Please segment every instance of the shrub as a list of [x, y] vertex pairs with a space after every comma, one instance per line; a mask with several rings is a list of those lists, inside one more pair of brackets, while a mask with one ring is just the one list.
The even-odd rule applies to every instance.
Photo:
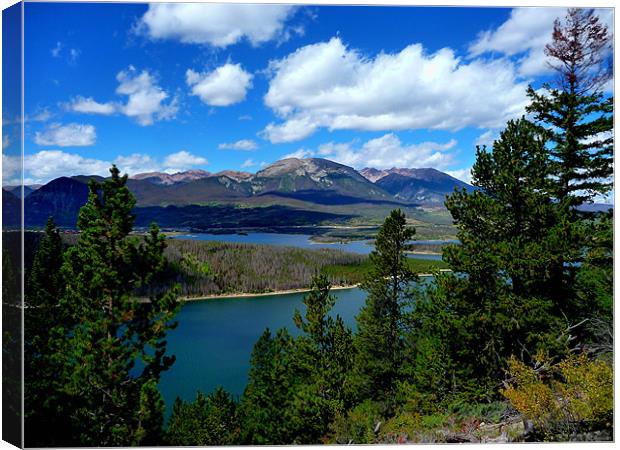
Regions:
[[576, 356], [572, 355], [555, 365], [550, 365], [548, 359], [537, 357], [537, 367], [533, 368], [512, 357], [509, 363], [509, 372], [510, 378], [502, 392], [515, 408], [534, 424], [537, 437], [548, 440], [561, 435], [573, 435], [579, 432], [604, 429], [611, 429], [613, 418], [613, 369], [601, 360], [590, 360], [584, 355]]
[[368, 400], [353, 408], [346, 416], [341, 416], [335, 420], [331, 426], [332, 432], [331, 442], [341, 444], [368, 444], [376, 442], [376, 435], [383, 421], [381, 414], [381, 404]]

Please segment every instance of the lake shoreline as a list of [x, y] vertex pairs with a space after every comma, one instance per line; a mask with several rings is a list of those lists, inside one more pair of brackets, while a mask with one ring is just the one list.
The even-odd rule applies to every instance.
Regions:
[[[239, 298], [251, 298], [256, 297], [277, 296], [310, 292], [312, 288], [297, 288], [295, 289], [291, 289], [268, 292], [260, 293], [247, 293], [213, 294], [205, 296], [195, 297], [182, 297], [177, 300], [181, 302], [187, 302], [222, 299]], [[340, 286], [332, 286], [330, 291], [337, 290], [344, 290], [357, 288], [361, 285], [358, 282], [357, 284]]]
[[[181, 297], [177, 300], [180, 302], [190, 302], [237, 298], [248, 298], [286, 295], [311, 292], [311, 288], [300, 288], [283, 290], [260, 293], [247, 293], [249, 292], [239, 293], [213, 294], [197, 297]], [[358, 288], [360, 287], [361, 283], [357, 283], [352, 285], [343, 285], [333, 286], [330, 288], [330, 292], [336, 290], [346, 290]], [[417, 274], [418, 277], [433, 277], [434, 275], [430, 273]], [[439, 269], [439, 272], [450, 272], [450, 269]]]

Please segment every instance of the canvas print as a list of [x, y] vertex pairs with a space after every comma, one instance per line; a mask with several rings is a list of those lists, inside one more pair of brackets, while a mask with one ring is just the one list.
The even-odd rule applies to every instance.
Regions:
[[2, 438], [18, 447], [62, 447], [472, 443], [613, 441], [613, 111], [613, 8], [366, 6], [291, 4], [36, 2], [21, 2], [3, 10], [2, 199]]

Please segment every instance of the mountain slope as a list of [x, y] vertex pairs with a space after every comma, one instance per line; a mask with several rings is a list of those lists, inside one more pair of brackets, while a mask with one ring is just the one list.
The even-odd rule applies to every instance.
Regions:
[[371, 168], [364, 168], [360, 172], [363, 176], [388, 192], [397, 199], [407, 202], [413, 202], [429, 206], [442, 206], [446, 195], [451, 193], [457, 188], [474, 189], [470, 185], [447, 174], [432, 168], [394, 168], [382, 170]]
[[88, 187], [86, 183], [87, 177], [76, 177], [72, 178], [62, 177], [52, 181], [33, 192], [29, 196], [25, 198], [25, 218], [26, 226], [45, 224], [49, 216], [53, 216], [58, 226], [75, 227], [79, 210], [87, 201], [88, 197]]
[[4, 188], [2, 190], [2, 221], [3, 229], [9, 227], [18, 227], [21, 223], [21, 202], [19, 198], [10, 191]]
[[160, 206], [175, 205], [179, 206], [188, 205], [197, 205], [218, 202], [226, 203], [233, 202], [246, 198], [250, 195], [250, 187], [247, 183], [234, 180], [226, 176], [211, 176], [177, 184], [155, 184], [147, 180], [128, 179], [128, 187], [136, 197], [138, 206]]
[[392, 196], [379, 187], [371, 183], [352, 168], [329, 160], [317, 158], [301, 159], [293, 158], [278, 161], [258, 172], [251, 180], [253, 193], [258, 195], [271, 194], [329, 204], [341, 202], [354, 203], [362, 201], [393, 201]]

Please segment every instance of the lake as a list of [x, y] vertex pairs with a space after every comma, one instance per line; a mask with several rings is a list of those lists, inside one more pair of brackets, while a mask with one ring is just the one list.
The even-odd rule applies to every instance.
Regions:
[[[168, 333], [168, 354], [176, 354], [176, 361], [169, 371], [163, 373], [159, 385], [165, 400], [168, 415], [177, 396], [185, 400], [193, 400], [198, 390], [208, 393], [221, 386], [233, 394], [239, 396], [243, 393], [247, 380], [251, 352], [255, 343], [267, 327], [274, 331], [285, 326], [292, 335], [298, 334], [292, 318], [296, 308], [303, 314], [305, 309], [302, 301], [304, 293], [293, 294], [252, 297], [242, 297], [188, 302], [184, 303], [177, 317], [179, 324], [177, 328]], [[354, 319], [365, 301], [366, 293], [359, 288], [331, 291], [337, 298], [333, 313], [341, 316], [347, 325], [352, 327], [356, 324]]]

